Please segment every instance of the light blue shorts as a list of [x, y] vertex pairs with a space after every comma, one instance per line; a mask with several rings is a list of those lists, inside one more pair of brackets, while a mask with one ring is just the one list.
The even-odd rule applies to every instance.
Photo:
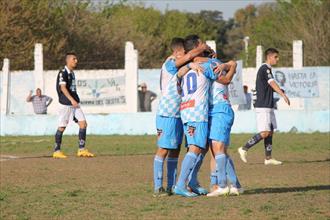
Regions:
[[182, 123], [181, 118], [168, 117], [156, 115], [156, 122], [157, 134], [158, 138], [157, 143], [158, 147], [166, 149], [178, 149], [182, 142], [183, 136], [183, 127]]
[[230, 136], [231, 128], [233, 124], [234, 120], [234, 113], [231, 107], [228, 104], [228, 107], [224, 107], [221, 112], [213, 112], [210, 114], [209, 121], [209, 128], [210, 132], [209, 135], [209, 139], [215, 141], [222, 142], [227, 146], [231, 145], [230, 144]]
[[188, 122], [184, 124], [184, 131], [186, 139], [186, 147], [190, 145], [195, 145], [199, 147], [199, 148], [206, 149], [206, 146], [208, 134], [208, 123], [206, 122]]

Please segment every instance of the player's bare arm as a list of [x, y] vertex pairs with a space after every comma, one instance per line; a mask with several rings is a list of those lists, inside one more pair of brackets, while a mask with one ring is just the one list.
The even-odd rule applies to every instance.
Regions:
[[196, 62], [192, 62], [180, 68], [177, 75], [178, 75], [179, 78], [182, 78], [190, 69], [194, 70], [199, 74], [204, 72], [204, 69], [199, 65], [200, 64]]
[[290, 101], [288, 97], [285, 94], [274, 80], [271, 80], [269, 83], [269, 84], [275, 92], [276, 92], [283, 97], [284, 101], [289, 105], [290, 105]]
[[176, 68], [177, 67], [179, 67], [183, 65], [193, 59], [197, 56], [201, 54], [203, 51], [208, 50], [209, 50], [209, 46], [208, 45], [204, 43], [200, 43], [197, 48], [194, 49], [190, 51], [180, 58], [175, 61]]
[[[234, 61], [232, 60], [224, 64], [222, 64], [216, 67], [221, 73], [223, 69], [224, 70], [228, 70], [227, 74], [226, 75], [220, 74], [217, 80], [217, 82], [221, 83], [222, 84], [227, 85], [231, 82], [233, 77], [236, 72], [237, 63]], [[217, 72], [216, 70], [215, 72]]]
[[79, 107], [79, 105], [77, 101], [72, 97], [67, 89], [65, 84], [61, 84], [60, 87], [60, 88], [63, 93], [70, 101], [73, 107], [75, 108]]

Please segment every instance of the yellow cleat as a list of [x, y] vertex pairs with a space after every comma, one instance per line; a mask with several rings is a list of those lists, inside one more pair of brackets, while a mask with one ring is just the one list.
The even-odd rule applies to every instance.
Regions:
[[52, 157], [58, 159], [63, 159], [67, 158], [66, 154], [65, 156], [64, 153], [60, 151], [57, 151], [53, 153]]
[[78, 150], [77, 155], [79, 157], [94, 157], [94, 154], [93, 154], [86, 149], [81, 149], [83, 150]]

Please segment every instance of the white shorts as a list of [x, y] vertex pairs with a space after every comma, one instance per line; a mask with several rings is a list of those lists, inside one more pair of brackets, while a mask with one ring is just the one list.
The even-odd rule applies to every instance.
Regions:
[[258, 132], [267, 131], [272, 131], [276, 129], [277, 128], [277, 124], [274, 112], [274, 109], [270, 108], [255, 108], [256, 113], [257, 125]]
[[74, 117], [79, 121], [84, 121], [86, 120], [83, 112], [81, 108], [74, 108], [71, 106], [65, 105], [61, 105], [60, 103], [59, 114], [59, 127], [66, 127], [71, 120], [72, 122]]

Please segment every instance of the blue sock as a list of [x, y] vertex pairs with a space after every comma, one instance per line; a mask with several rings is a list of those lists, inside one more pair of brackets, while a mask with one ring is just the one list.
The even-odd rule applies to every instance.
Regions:
[[85, 148], [86, 136], [86, 129], [79, 129], [79, 149], [81, 149]]
[[232, 160], [229, 156], [226, 156], [226, 169], [227, 177], [231, 183], [232, 183], [234, 187], [239, 188], [241, 188], [241, 186], [237, 176], [236, 173], [233, 161]]
[[210, 177], [210, 186], [217, 185], [218, 184], [217, 177], [217, 171], [215, 170], [211, 172]]
[[177, 184], [177, 187], [183, 189], [186, 187], [186, 182], [196, 162], [198, 155], [192, 152], [188, 152], [185, 156], [182, 162], [180, 175], [179, 176]]
[[218, 177], [217, 175], [218, 181], [218, 185], [222, 188], [226, 187], [227, 183], [226, 178], [226, 155], [222, 153], [215, 155], [215, 158], [218, 170]]
[[154, 189], [156, 190], [162, 187], [163, 177], [163, 170], [164, 158], [162, 158], [156, 155], [154, 159]]
[[204, 156], [201, 152], [198, 156], [192, 171], [189, 176], [188, 179], [188, 181], [189, 185], [194, 186], [195, 186], [199, 185], [198, 178], [197, 180], [198, 174], [198, 173], [203, 162]]
[[177, 175], [177, 170], [178, 158], [167, 158], [167, 188], [170, 189], [171, 189], [174, 184], [175, 184]]
[[58, 129], [55, 135], [55, 142], [54, 151], [60, 151], [62, 139], [63, 132], [59, 130]]

